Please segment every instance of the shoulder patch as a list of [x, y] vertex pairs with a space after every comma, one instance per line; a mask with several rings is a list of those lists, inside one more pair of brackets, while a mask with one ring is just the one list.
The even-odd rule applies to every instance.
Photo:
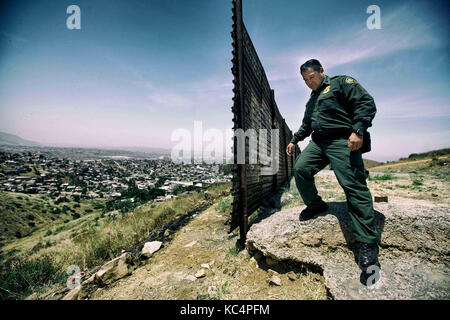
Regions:
[[329, 85], [323, 90], [323, 94], [325, 94], [329, 92], [330, 90], [330, 85]]
[[350, 77], [347, 77], [345, 81], [347, 84], [351, 84], [356, 82], [356, 80]]

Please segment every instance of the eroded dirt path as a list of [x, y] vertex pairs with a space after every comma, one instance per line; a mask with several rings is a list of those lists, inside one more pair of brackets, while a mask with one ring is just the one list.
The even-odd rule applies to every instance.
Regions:
[[[326, 299], [327, 295], [323, 277], [319, 274], [308, 270], [273, 267], [267, 265], [264, 257], [256, 256], [260, 263], [245, 250], [237, 252], [235, 246], [238, 235], [228, 235], [229, 226], [224, 223], [230, 217], [229, 212], [219, 212], [212, 206], [194, 217], [186, 226], [176, 233], [170, 241], [163, 243], [164, 247], [157, 252], [142, 266], [136, 269], [131, 275], [116, 282], [107, 287], [98, 289], [91, 295], [91, 299], [144, 299], [148, 300], [171, 299]], [[210, 269], [204, 268], [206, 276], [196, 279], [195, 274], [202, 268], [202, 264], [208, 264]], [[270, 284], [270, 280], [274, 274], [281, 279], [281, 286]]]

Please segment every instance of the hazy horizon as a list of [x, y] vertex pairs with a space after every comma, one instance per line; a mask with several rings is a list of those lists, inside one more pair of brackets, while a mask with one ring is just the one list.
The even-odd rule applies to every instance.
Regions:
[[[0, 131], [51, 146], [71, 145], [86, 148], [159, 148], [169, 150], [179, 142], [170, 140], [172, 133], [179, 128], [193, 132], [194, 121], [202, 121], [204, 131], [215, 129], [224, 132], [232, 128], [231, 19], [231, 1], [208, 0], [172, 1], [155, 0], [107, 1], [16, 1], [2, 1], [0, 12]], [[408, 1], [377, 1], [381, 11], [381, 30], [369, 30], [366, 26], [368, 1], [318, 1], [311, 3], [296, 1], [243, 0], [244, 22], [264, 67], [280, 111], [292, 131], [298, 131], [310, 92], [299, 76], [298, 67], [306, 60], [314, 57], [321, 61], [328, 75], [346, 74], [356, 78], [375, 99], [378, 112], [369, 131], [372, 135], [372, 150], [365, 158], [382, 162], [396, 160], [412, 153], [420, 153], [449, 147], [450, 129], [448, 38], [449, 23], [447, 19], [449, 7], [445, 1], [415, 1], [412, 7]], [[81, 30], [69, 30], [66, 25], [68, 5], [79, 5], [81, 12]], [[309, 142], [308, 138], [298, 146], [303, 150]]]

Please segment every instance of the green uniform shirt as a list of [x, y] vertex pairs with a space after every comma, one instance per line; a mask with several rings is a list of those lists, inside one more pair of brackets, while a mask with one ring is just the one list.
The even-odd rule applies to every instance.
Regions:
[[312, 132], [332, 138], [334, 136], [339, 137], [346, 134], [350, 137], [351, 132], [355, 132], [359, 129], [363, 132], [372, 125], [372, 121], [376, 112], [376, 107], [373, 97], [354, 79], [345, 75], [330, 77], [326, 75], [322, 83], [317, 90], [312, 91], [310, 98], [306, 105], [306, 108], [302, 124], [299, 129], [294, 135], [290, 142], [295, 144], [309, 136]]

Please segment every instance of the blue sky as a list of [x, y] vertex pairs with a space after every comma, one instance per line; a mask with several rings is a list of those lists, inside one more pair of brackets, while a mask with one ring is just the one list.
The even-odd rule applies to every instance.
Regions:
[[[0, 130], [49, 145], [72, 145], [88, 147], [108, 147], [133, 146], [170, 148], [177, 143], [171, 140], [171, 134], [178, 128], [193, 130], [194, 121], [202, 121], [204, 130], [211, 128], [225, 130], [232, 127], [231, 26], [231, 1], [215, 0], [106, 1], [102, 0], [80, 1], [11, 0], [2, 2], [0, 9]], [[328, 75], [350, 75], [357, 79], [375, 98], [378, 110], [371, 129], [373, 143], [372, 151], [364, 157], [378, 161], [394, 160], [411, 154], [450, 146], [449, 63], [448, 21], [449, 7], [444, 1], [345, 1], [243, 0], [244, 21], [264, 67], [281, 113], [292, 130], [296, 132], [301, 122], [309, 91], [299, 76], [299, 65], [309, 58], [317, 58], [322, 62]], [[381, 10], [381, 30], [370, 30], [366, 28], [367, 6], [377, 4]], [[67, 30], [67, 6], [77, 4], [81, 10], [81, 30]], [[310, 139], [299, 144], [302, 150]]]

